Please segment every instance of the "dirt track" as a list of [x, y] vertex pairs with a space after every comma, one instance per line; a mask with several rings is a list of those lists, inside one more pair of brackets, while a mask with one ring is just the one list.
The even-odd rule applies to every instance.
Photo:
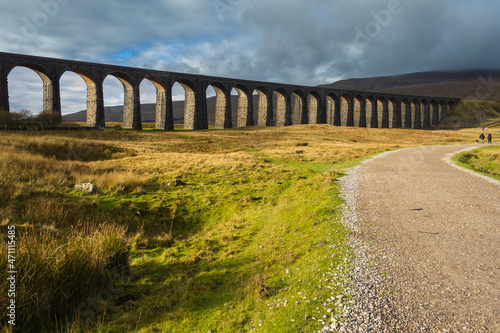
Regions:
[[[356, 236], [371, 247], [377, 271], [390, 281], [385, 285], [393, 324], [386, 323], [385, 331], [394, 332], [424, 331], [429, 332], [500, 332], [500, 182], [489, 181], [454, 167], [445, 161], [447, 155], [475, 146], [441, 146], [410, 149], [383, 154], [356, 167], [357, 179], [356, 209], [359, 231]], [[395, 330], [394, 321], [400, 328]]]

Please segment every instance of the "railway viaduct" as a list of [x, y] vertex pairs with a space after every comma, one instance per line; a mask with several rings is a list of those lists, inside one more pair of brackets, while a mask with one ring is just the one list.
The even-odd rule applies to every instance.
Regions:
[[[173, 130], [172, 86], [177, 82], [183, 86], [185, 93], [184, 128], [195, 130], [208, 128], [206, 90], [211, 85], [216, 93], [216, 128], [231, 128], [233, 124], [231, 113], [231, 92], [234, 88], [238, 94], [238, 113], [236, 122], [238, 127], [255, 126], [286, 126], [298, 124], [328, 124], [336, 126], [347, 126], [381, 128], [393, 128], [402, 127], [420, 129], [439, 124], [460, 99], [388, 94], [331, 89], [319, 87], [273, 83], [143, 69], [23, 55], [0, 52], [0, 110], [9, 111], [8, 75], [13, 68], [20, 66], [29, 68], [39, 75], [43, 83], [43, 113], [61, 119], [60, 78], [68, 70], [82, 77], [87, 86], [87, 126], [105, 127], [103, 88], [103, 81], [107, 76], [112, 75], [120, 80], [124, 88], [124, 119], [123, 124], [124, 128], [142, 129], [140, 96], [139, 87], [143, 80], [150, 80], [156, 88], [156, 129]], [[258, 104], [254, 105], [252, 95], [258, 93]]]

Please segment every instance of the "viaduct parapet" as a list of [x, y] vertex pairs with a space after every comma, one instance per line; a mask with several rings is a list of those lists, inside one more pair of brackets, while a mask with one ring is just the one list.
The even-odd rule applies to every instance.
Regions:
[[[143, 69], [7, 53], [0, 52], [0, 110], [9, 111], [9, 99], [8, 76], [12, 69], [19, 66], [29, 68], [39, 75], [43, 83], [43, 112], [57, 118], [61, 119], [60, 77], [67, 71], [74, 72], [83, 78], [87, 86], [87, 126], [105, 127], [103, 88], [104, 79], [110, 75], [119, 79], [124, 87], [124, 111], [123, 124], [124, 128], [142, 129], [140, 94], [139, 87], [143, 80], [150, 80], [156, 88], [156, 129], [173, 130], [172, 87], [177, 81], [185, 90], [184, 129], [208, 129], [206, 90], [211, 85], [216, 93], [216, 111], [215, 128], [232, 128], [231, 109], [231, 92], [234, 88], [238, 94], [238, 113], [236, 122], [238, 127], [257, 126], [286, 126], [298, 124], [328, 124], [336, 126], [347, 126], [381, 128], [396, 128], [400, 127], [420, 129], [439, 124], [460, 99], [389, 94], [331, 89], [326, 88], [245, 80]], [[252, 97], [255, 91], [258, 95], [258, 104], [254, 105]]]

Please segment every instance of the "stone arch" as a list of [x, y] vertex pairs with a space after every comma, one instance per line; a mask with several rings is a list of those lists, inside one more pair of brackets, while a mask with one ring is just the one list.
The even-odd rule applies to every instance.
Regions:
[[315, 91], [310, 91], [307, 96], [307, 101], [308, 123], [311, 124], [321, 124], [326, 122], [326, 115], [322, 112], [321, 97], [319, 93]]
[[218, 82], [213, 82], [209, 84], [215, 91], [216, 95], [215, 116], [215, 128], [217, 129], [232, 128], [231, 101], [230, 90], [227, 89], [222, 83]]
[[420, 104], [421, 112], [421, 128], [425, 129], [426, 128], [430, 128], [431, 120], [429, 102], [425, 99], [423, 99]]
[[420, 129], [421, 127], [421, 119], [420, 104], [418, 100], [417, 99], [413, 99], [411, 102], [411, 116], [413, 121], [412, 126], [413, 129]]
[[366, 117], [364, 105], [362, 96], [358, 95], [356, 95], [353, 100], [353, 118], [354, 126], [359, 127], [366, 127]]
[[264, 87], [260, 86], [255, 88], [258, 95], [258, 109], [257, 114], [258, 122], [258, 126], [274, 126], [272, 97], [268, 89]]
[[25, 66], [15, 66], [7, 71], [5, 79], [7, 93], [5, 106], [0, 111], [19, 111], [26, 110], [35, 113], [43, 110], [44, 102], [44, 78], [37, 71]]
[[351, 104], [351, 98], [348, 94], [344, 94], [341, 96], [340, 103], [340, 126], [352, 126], [353, 124], [352, 119]]
[[411, 128], [412, 126], [412, 122], [411, 105], [410, 101], [406, 98], [404, 98], [401, 102], [401, 123], [402, 127], [407, 128]]
[[303, 124], [307, 124], [309, 120], [308, 121], [309, 115], [307, 110], [306, 96], [302, 91], [297, 89], [292, 92], [291, 97], [291, 123], [294, 125]]
[[141, 113], [140, 106], [140, 100], [139, 85], [133, 82], [130, 76], [124, 73], [120, 72], [112, 72], [104, 77], [103, 82], [108, 76], [112, 76], [116, 78], [122, 83], [124, 91], [123, 123], [123, 127], [126, 128], [138, 129], [138, 130], [142, 129]]
[[292, 124], [290, 99], [288, 93], [282, 88], [277, 88], [274, 92], [276, 99], [275, 112], [276, 126], [282, 127], [285, 126], [289, 126]]
[[67, 70], [68, 72], [72, 72], [78, 75], [83, 79], [86, 84], [87, 88], [87, 98], [86, 125], [90, 127], [105, 127], [104, 102], [102, 82], [98, 82], [94, 75], [87, 71], [83, 69], [79, 68], [72, 68]]
[[[43, 87], [43, 109], [42, 113], [48, 115], [55, 118], [54, 121], [61, 122], [60, 92], [59, 87], [59, 77], [55, 78], [51, 77], [48, 70], [40, 65], [28, 63], [21, 63], [21, 64], [14, 66], [6, 71], [6, 78], [14, 68], [21, 67], [27, 68], [35, 72], [39, 76], [42, 81]], [[4, 108], [9, 112], [9, 101], [6, 101]], [[8, 93], [8, 85], [6, 88]]]
[[336, 120], [340, 120], [339, 115], [340, 115], [338, 111], [339, 105], [338, 106], [339, 102], [337, 95], [334, 93], [329, 93], [326, 98], [326, 118], [327, 124], [338, 126], [339, 122]]
[[388, 127], [391, 128], [397, 128], [401, 127], [401, 110], [402, 109], [398, 108], [398, 104], [395, 98], [390, 98], [388, 104]]
[[86, 82], [81, 76], [70, 70], [67, 70], [59, 76], [60, 96], [61, 114], [65, 114], [72, 113], [83, 110], [85, 119], [86, 122], [86, 115], [88, 95], [88, 87]]
[[378, 128], [388, 128], [388, 105], [387, 101], [385, 97], [379, 97], [377, 100], [377, 120]]
[[377, 115], [377, 111], [375, 102], [375, 98], [372, 96], [368, 96], [365, 100], [365, 108], [366, 122], [366, 126], [372, 128], [377, 128], [378, 126]]
[[186, 79], [180, 79], [175, 82], [180, 84], [184, 90], [185, 95], [184, 108], [184, 129], [188, 129], [192, 130], [196, 129], [200, 129], [203, 127], [200, 123], [199, 115], [197, 113], [197, 105], [196, 100], [197, 94], [193, 83]]
[[254, 126], [253, 104], [253, 100], [251, 92], [245, 85], [235, 85], [234, 88], [237, 92], [238, 96], [237, 127], [241, 127]]
[[155, 124], [155, 129], [164, 130], [173, 130], [174, 128], [173, 110], [172, 99], [172, 94], [170, 93], [171, 87], [162, 79], [158, 77], [147, 75], [143, 80], [147, 80], [151, 82], [154, 86], [156, 91]]

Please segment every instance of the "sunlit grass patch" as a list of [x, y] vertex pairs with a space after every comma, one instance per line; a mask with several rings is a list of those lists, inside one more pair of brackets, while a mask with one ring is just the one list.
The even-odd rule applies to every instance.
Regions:
[[454, 161], [461, 165], [473, 170], [478, 171], [482, 173], [497, 179], [500, 180], [500, 147], [496, 146], [487, 147], [465, 152], [459, 154], [454, 157]]

